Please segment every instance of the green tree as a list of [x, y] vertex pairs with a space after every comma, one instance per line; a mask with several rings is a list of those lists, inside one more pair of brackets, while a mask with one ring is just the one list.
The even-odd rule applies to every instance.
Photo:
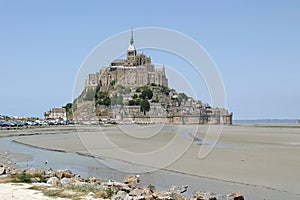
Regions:
[[115, 80], [112, 80], [110, 84], [112, 86], [114, 86], [116, 82]]
[[135, 93], [132, 97], [133, 99], [137, 99], [138, 97], [137, 93], [136, 95]]
[[68, 103], [64, 106], [62, 107], [66, 109], [66, 112], [67, 118], [72, 118], [73, 114], [73, 109], [72, 108], [73, 104], [72, 103]]
[[164, 86], [161, 88], [161, 92], [167, 95], [169, 95], [170, 89], [167, 87]]
[[141, 108], [140, 109], [144, 114], [145, 115], [147, 111], [151, 110], [150, 109], [150, 105], [148, 101], [147, 100], [143, 100], [140, 102]]
[[152, 89], [151, 91], [149, 88], [144, 88], [141, 95], [141, 98], [145, 100], [146, 99], [152, 99], [153, 95]]
[[138, 87], [136, 90], [136, 92], [139, 92], [137, 93], [141, 92], [141, 87]]
[[97, 105], [104, 105], [108, 106], [111, 105], [111, 97], [110, 99], [109, 95], [107, 91], [106, 92], [98, 91], [95, 95], [95, 101]]
[[179, 105], [182, 103], [183, 99], [186, 100], [189, 98], [185, 93], [179, 93], [178, 95], [178, 99]]

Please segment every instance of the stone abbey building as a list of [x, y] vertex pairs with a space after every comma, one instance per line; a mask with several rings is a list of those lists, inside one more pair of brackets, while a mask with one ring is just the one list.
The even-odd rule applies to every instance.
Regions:
[[[142, 53], [138, 53], [134, 45], [133, 31], [131, 31], [130, 41], [125, 60], [121, 59], [113, 60], [108, 67], [103, 67], [96, 73], [88, 75], [85, 82], [85, 87], [83, 92], [74, 102], [76, 109], [73, 114], [75, 121], [95, 121], [107, 119], [111, 119], [120, 122], [155, 123], [193, 124], [232, 124], [232, 114], [223, 108], [213, 108], [208, 105], [203, 103], [199, 100], [195, 100], [182, 93], [177, 93], [176, 90], [168, 88], [168, 80], [166, 76], [165, 66], [156, 67], [151, 62], [151, 58]], [[143, 92], [140, 88], [148, 88], [153, 93], [147, 96], [142, 97]], [[145, 100], [149, 107], [148, 112], [142, 111], [142, 102], [145, 106]]]
[[111, 62], [110, 66], [101, 68], [100, 71], [94, 74], [89, 74], [86, 80], [85, 85], [85, 89], [97, 87], [100, 84], [103, 88], [103, 86], [108, 88], [111, 83], [113, 82], [118, 85], [119, 84], [125, 87], [132, 86], [136, 87], [141, 86], [148, 85], [154, 82], [156, 85], [168, 87], [168, 80], [165, 71], [165, 67], [157, 68], [151, 62], [151, 58], [147, 56], [142, 53], [138, 53], [134, 45], [133, 31], [131, 31], [131, 35], [130, 42], [129, 46], [127, 50], [127, 55], [126, 59], [118, 59]]

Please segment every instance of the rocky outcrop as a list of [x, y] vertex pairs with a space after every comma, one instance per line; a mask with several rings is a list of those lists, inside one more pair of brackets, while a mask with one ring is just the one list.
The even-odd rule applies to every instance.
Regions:
[[60, 179], [65, 178], [71, 178], [72, 176], [72, 172], [70, 170], [66, 169], [64, 170], [57, 170], [55, 174], [56, 177]]
[[46, 183], [53, 186], [58, 186], [60, 183], [59, 179], [56, 177], [52, 177], [48, 179]]
[[244, 197], [242, 193], [238, 192], [226, 195], [218, 195], [208, 192], [201, 192], [195, 193], [194, 197], [188, 198], [183, 195], [188, 189], [188, 185], [180, 186], [172, 186], [166, 191], [156, 190], [154, 185], [144, 186], [140, 185], [139, 175], [132, 175], [124, 178], [122, 183], [112, 180], [105, 181], [92, 177], [83, 178], [67, 169], [54, 171], [53, 169], [43, 170], [30, 169], [28, 170], [12, 170], [4, 166], [0, 166], [0, 178], [10, 176], [14, 178], [21, 176], [23, 181], [46, 183], [50, 187], [66, 188], [68, 190], [71, 188], [81, 188], [81, 190], [86, 192], [84, 199], [92, 200], [97, 199], [129, 200], [189, 200], [187, 199], [196, 200], [244, 200]]

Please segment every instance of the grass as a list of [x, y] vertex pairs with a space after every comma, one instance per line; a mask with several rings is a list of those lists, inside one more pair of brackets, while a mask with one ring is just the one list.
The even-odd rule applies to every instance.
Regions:
[[47, 196], [55, 198], [68, 198], [74, 200], [79, 200], [84, 199], [84, 198], [89, 192], [93, 192], [94, 193], [96, 198], [108, 198], [112, 197], [114, 193], [112, 190], [108, 189], [106, 190], [102, 189], [98, 189], [94, 187], [88, 186], [73, 186], [65, 187], [59, 186], [55, 187], [41, 186], [33, 186], [28, 189], [30, 189], [37, 190], [42, 192], [45, 196]]
[[83, 194], [75, 192], [71, 190], [66, 190], [65, 188], [61, 187], [56, 187], [38, 186], [33, 186], [28, 189], [31, 189], [40, 191], [46, 196], [56, 198], [68, 198], [74, 200], [79, 200], [83, 199]]
[[11, 183], [13, 180], [14, 179], [10, 176], [8, 176], [0, 179], [0, 183]]
[[[77, 200], [84, 199], [84, 198], [88, 193], [92, 192], [94, 193], [96, 198], [110, 198], [114, 195], [114, 191], [110, 189], [105, 189], [101, 188], [100, 189], [98, 185], [93, 185], [87, 184], [85, 185], [73, 186], [69, 186], [65, 187], [61, 186], [52, 187], [40, 185], [35, 185], [29, 188], [30, 189], [41, 191], [45, 196], [56, 198], [60, 197], [61, 198], [68, 198], [73, 200]], [[32, 183], [32, 178], [38, 178], [43, 182], [44, 182], [44, 178], [42, 174], [38, 173], [30, 174], [26, 174], [24, 171], [23, 173], [14, 175], [10, 175], [4, 178], [0, 178], [0, 183]]]
[[32, 183], [31, 178], [32, 180], [33, 176], [29, 174], [27, 174], [24, 172], [21, 174], [17, 174], [19, 175], [14, 176], [12, 182], [17, 183]]

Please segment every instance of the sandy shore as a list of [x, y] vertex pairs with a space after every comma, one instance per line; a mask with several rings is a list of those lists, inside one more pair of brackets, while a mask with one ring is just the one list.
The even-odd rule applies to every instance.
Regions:
[[[17, 183], [19, 184], [13, 183], [2, 183], [4, 184], [0, 184], [0, 189], [1, 187], [0, 194], [1, 199], [8, 200], [14, 200], [18, 199], [29, 200], [53, 200], [53, 198], [45, 196], [42, 192], [36, 190], [28, 189], [33, 186], [31, 185], [33, 184], [27, 184], [21, 183], [23, 184]], [[65, 198], [55, 198], [58, 200], [65, 200]]]
[[[267, 126], [263, 127], [249, 126], [225, 126], [217, 144], [210, 154], [203, 159], [199, 159], [198, 155], [201, 145], [191, 144], [191, 133], [196, 130], [198, 137], [203, 139], [210, 126], [202, 126], [195, 128], [195, 126], [145, 126], [141, 127], [129, 126], [112, 126], [103, 128], [93, 127], [79, 127], [76, 132], [71, 128], [47, 129], [47, 131], [37, 130], [22, 131], [22, 136], [15, 138], [15, 141], [38, 147], [69, 152], [79, 152], [85, 154], [91, 154], [97, 157], [107, 157], [132, 163], [145, 166], [151, 166], [151, 168], [136, 168], [133, 170], [150, 170], [163, 168], [167, 170], [175, 171], [180, 173], [224, 181], [228, 183], [238, 183], [268, 190], [274, 193], [274, 200], [279, 191], [283, 196], [285, 195], [290, 198], [299, 198], [300, 162], [299, 158], [300, 150], [300, 128]], [[129, 171], [133, 169], [112, 163], [105, 163], [119, 170]], [[213, 143], [214, 133], [211, 131], [206, 147]], [[13, 135], [18, 135], [18, 131], [14, 131]], [[11, 134], [5, 132], [6, 137]], [[251, 193], [251, 191], [245, 191], [245, 193]]]

